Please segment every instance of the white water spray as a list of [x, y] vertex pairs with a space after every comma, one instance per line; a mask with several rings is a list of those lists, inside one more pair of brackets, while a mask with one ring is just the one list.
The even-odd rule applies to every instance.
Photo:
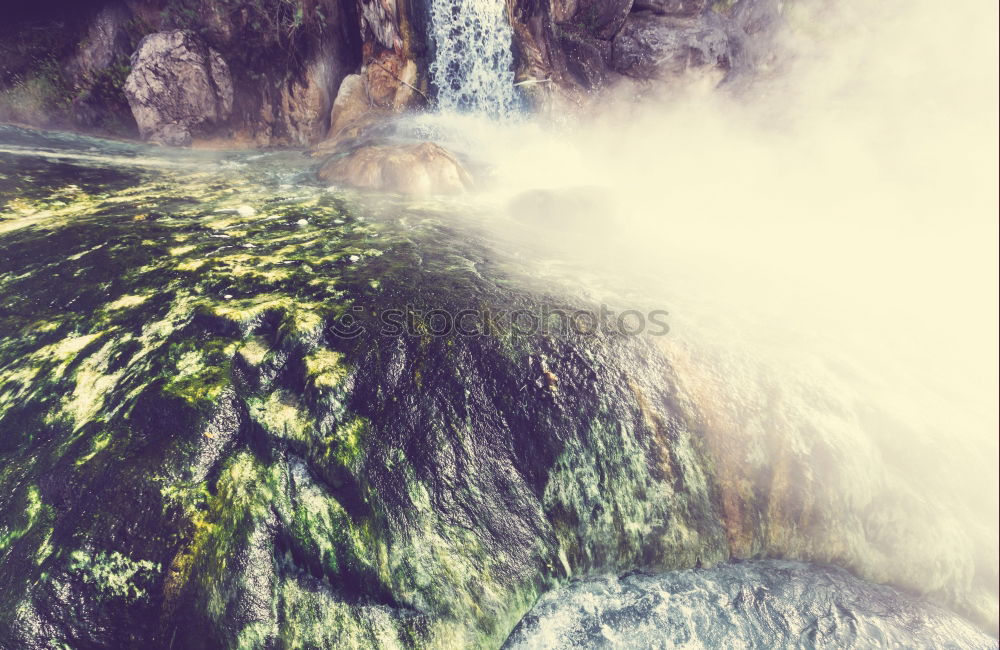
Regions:
[[431, 0], [431, 39], [434, 49], [434, 59], [430, 66], [431, 81], [437, 90], [438, 106], [445, 111], [466, 111], [486, 114], [494, 118], [502, 118], [514, 112], [517, 103], [514, 87], [512, 44], [512, 32], [503, 0]]
[[[823, 500], [840, 500], [834, 559], [863, 577], [923, 591], [996, 626], [997, 513], [997, 142], [996, 5], [960, 2], [944, 13], [930, 0], [872, 5], [854, 0], [839, 0], [814, 18], [802, 12], [787, 45], [798, 53], [783, 75], [759, 81], [753, 93], [730, 95], [675, 88], [638, 107], [628, 85], [607, 97], [599, 115], [562, 125], [529, 120], [513, 125], [490, 125], [479, 116], [424, 116], [438, 142], [480, 164], [477, 199], [486, 206], [477, 224], [518, 262], [515, 272], [530, 274], [547, 295], [562, 290], [595, 304], [670, 311], [671, 333], [662, 340], [677, 376], [707, 419], [719, 423], [720, 448], [748, 450], [746, 459], [774, 460], [798, 448]], [[476, 218], [468, 211], [455, 217], [460, 224]], [[804, 482], [788, 492], [808, 492]]]

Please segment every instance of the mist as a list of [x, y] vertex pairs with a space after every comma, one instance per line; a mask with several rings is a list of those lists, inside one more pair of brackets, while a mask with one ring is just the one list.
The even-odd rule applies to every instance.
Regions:
[[785, 64], [749, 86], [694, 76], [665, 90], [625, 84], [603, 97], [582, 118], [557, 121], [540, 119], [498, 126], [454, 116], [424, 118], [452, 136], [446, 141], [489, 172], [476, 200], [486, 207], [481, 222], [549, 291], [557, 285], [595, 302], [670, 311], [672, 330], [662, 343], [675, 360], [695, 392], [724, 384], [730, 398], [715, 397], [744, 436], [754, 425], [745, 404], [762, 400], [760, 375], [791, 386], [784, 396], [789, 402], [815, 395], [852, 413], [835, 426], [805, 415], [798, 435], [814, 424], [820, 435], [844, 436], [857, 456], [871, 455], [871, 468], [857, 461], [876, 508], [894, 490], [912, 491], [941, 507], [933, 513], [911, 511], [912, 521], [929, 539], [935, 529], [957, 530], [977, 540], [977, 561], [996, 568], [998, 456], [997, 363], [997, 6], [965, 1], [944, 8], [931, 2], [847, 3], [795, 4], [787, 13], [789, 27], [778, 44]]
[[489, 218], [497, 235], [528, 256], [576, 262], [596, 284], [618, 282], [611, 292], [704, 303], [731, 312], [724, 320], [759, 319], [762, 340], [790, 333], [842, 349], [857, 345], [867, 355], [893, 355], [928, 382], [972, 400], [989, 420], [983, 438], [995, 444], [997, 369], [997, 7], [961, 2], [943, 11], [932, 2], [869, 4], [840, 2], [792, 13], [784, 47], [794, 54], [785, 69], [743, 91], [713, 86], [717, 79], [694, 79], [682, 90], [648, 92], [637, 105], [633, 86], [603, 99], [591, 116], [566, 124], [532, 121], [516, 126], [467, 125], [468, 118], [437, 118], [461, 123], [466, 148], [493, 171], [480, 198], [497, 209]]

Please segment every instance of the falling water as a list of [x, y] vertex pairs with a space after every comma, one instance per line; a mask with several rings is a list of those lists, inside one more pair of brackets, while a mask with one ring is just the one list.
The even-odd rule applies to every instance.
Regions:
[[431, 0], [431, 39], [435, 54], [430, 69], [432, 83], [436, 89], [439, 107], [446, 111], [464, 111], [482, 113], [494, 118], [509, 116], [516, 108], [512, 50], [512, 32], [503, 0]]

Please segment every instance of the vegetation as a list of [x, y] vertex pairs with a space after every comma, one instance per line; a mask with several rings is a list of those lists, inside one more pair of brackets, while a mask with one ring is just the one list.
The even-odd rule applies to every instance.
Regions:
[[44, 127], [70, 128], [123, 136], [135, 135], [135, 126], [122, 88], [129, 72], [129, 54], [142, 36], [141, 25], [135, 20], [123, 24], [123, 49], [106, 68], [84, 71], [73, 64], [92, 17], [80, 10], [62, 14], [28, 19], [21, 22], [13, 21], [0, 28], [0, 122], [12, 122]]
[[252, 76], [265, 74], [277, 66], [283, 70], [301, 64], [309, 42], [318, 38], [327, 28], [338, 9], [338, 4], [330, 0], [170, 0], [159, 14], [159, 29], [171, 28], [188, 29], [199, 34], [220, 51], [228, 62]]
[[70, 53], [66, 42], [77, 42], [78, 30], [64, 20], [38, 24], [22, 24], [8, 23], [0, 29], [0, 121], [36, 123], [39, 116], [52, 116], [54, 122], [58, 122], [58, 116], [68, 117], [71, 102], [70, 85], [61, 70], [60, 59]]

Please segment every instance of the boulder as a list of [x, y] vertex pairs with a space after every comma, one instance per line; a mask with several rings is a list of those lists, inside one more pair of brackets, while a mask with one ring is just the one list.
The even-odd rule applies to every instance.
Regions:
[[430, 142], [416, 144], [394, 145], [371, 145], [358, 148], [348, 153], [333, 157], [323, 164], [318, 173], [320, 178], [328, 182], [346, 184], [359, 188], [418, 195], [459, 193], [472, 186], [471, 178], [459, 161], [441, 146]]
[[417, 66], [414, 61], [400, 58], [389, 52], [379, 58], [375, 58], [362, 68], [361, 73], [348, 75], [342, 80], [330, 113], [328, 138], [316, 148], [322, 152], [345, 149], [345, 145], [351, 146], [364, 136], [369, 127], [386, 120], [424, 99], [423, 95], [416, 90]]
[[226, 121], [232, 112], [233, 86], [228, 66], [219, 53], [209, 47], [193, 33], [181, 30], [149, 34], [141, 41], [131, 60], [132, 69], [126, 81], [124, 90], [141, 136], [146, 140], [160, 144], [183, 146], [190, 144], [192, 135], [205, 133]]
[[711, 68], [728, 69], [731, 61], [730, 41], [721, 19], [709, 13], [697, 18], [676, 18], [663, 16], [650, 12], [640, 12], [629, 15], [622, 29], [614, 39], [612, 49], [612, 65], [616, 71], [629, 76], [647, 79], [662, 79], [681, 75], [690, 70], [701, 68]]

